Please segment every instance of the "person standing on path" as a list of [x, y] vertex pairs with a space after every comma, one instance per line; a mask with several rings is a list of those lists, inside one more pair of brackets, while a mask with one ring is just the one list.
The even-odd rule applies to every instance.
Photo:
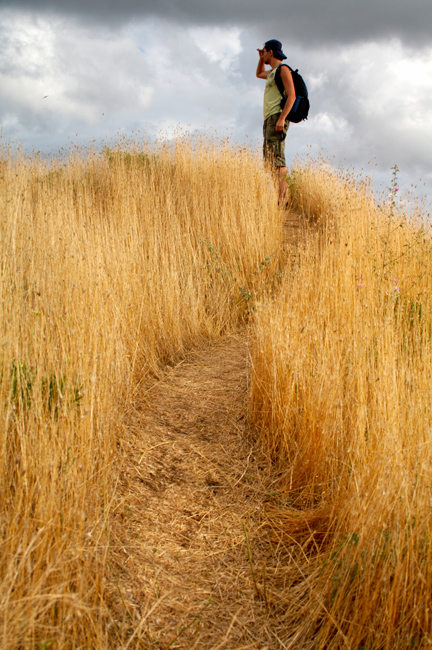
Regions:
[[[289, 124], [287, 117], [296, 99], [295, 87], [290, 69], [285, 65], [281, 65], [282, 61], [287, 58], [282, 50], [282, 45], [280, 41], [273, 39], [265, 43], [263, 49], [258, 49], [259, 59], [255, 77], [266, 80], [266, 85], [264, 95], [264, 124], [263, 131], [264, 137], [263, 150], [264, 158], [277, 171], [279, 182], [279, 204], [283, 204], [286, 198], [287, 186], [286, 175], [287, 171], [285, 157], [285, 140]], [[284, 107], [280, 108], [281, 95], [275, 81], [276, 70], [281, 66], [280, 75], [285, 90], [286, 100]], [[270, 66], [270, 70], [266, 70], [266, 65]]]

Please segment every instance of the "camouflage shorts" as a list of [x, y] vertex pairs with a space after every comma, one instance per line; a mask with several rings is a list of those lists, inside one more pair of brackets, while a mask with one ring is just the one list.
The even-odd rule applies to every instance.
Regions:
[[289, 120], [285, 121], [284, 131], [276, 132], [276, 124], [280, 116], [280, 112], [270, 116], [264, 121], [263, 132], [264, 137], [263, 150], [264, 159], [277, 167], [286, 167], [285, 156], [285, 140], [289, 126]]

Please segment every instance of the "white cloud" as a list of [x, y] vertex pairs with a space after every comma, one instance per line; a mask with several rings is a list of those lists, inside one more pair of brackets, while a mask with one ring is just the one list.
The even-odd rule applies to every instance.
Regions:
[[368, 116], [384, 114], [404, 120], [415, 118], [423, 122], [425, 129], [431, 124], [432, 110], [432, 86], [430, 82], [432, 75], [432, 48], [418, 52], [403, 47], [399, 41], [392, 41], [379, 45], [375, 44], [363, 45], [350, 51], [351, 59], [355, 56], [359, 62], [358, 73], [351, 81], [351, 89], [360, 88], [362, 92], [359, 101], [362, 110]]
[[226, 71], [233, 68], [233, 61], [242, 51], [242, 47], [240, 38], [241, 30], [235, 27], [230, 28], [214, 27], [195, 27], [188, 30], [193, 41], [204, 54], [208, 57], [210, 61], [219, 64], [222, 70]]
[[307, 86], [309, 93], [318, 90], [324, 86], [327, 81], [327, 75], [324, 71], [322, 72], [308, 75]]
[[55, 51], [55, 32], [56, 20], [49, 20], [41, 18], [36, 21], [30, 19], [24, 14], [16, 14], [11, 11], [2, 11], [2, 36], [1, 55], [3, 63], [2, 68], [6, 62], [12, 65], [12, 68], [19, 67], [24, 68], [26, 76], [39, 76], [41, 70], [53, 56]]
[[352, 130], [346, 119], [330, 114], [326, 112], [322, 112], [311, 119], [309, 125], [313, 131], [328, 136], [334, 136], [338, 138], [338, 140], [346, 140], [351, 136]]
[[150, 87], [146, 87], [138, 90], [138, 103], [140, 108], [147, 109], [151, 104], [152, 100], [154, 96], [154, 88]]
[[[76, 25], [57, 19], [36, 20], [29, 15], [8, 13], [2, 20], [2, 39], [4, 44], [1, 54], [0, 78], [1, 82], [0, 97], [8, 115], [12, 112], [16, 115], [15, 126], [20, 123], [22, 132], [31, 132], [49, 124], [49, 133], [96, 127], [108, 118], [129, 111], [131, 116], [151, 104], [153, 93], [147, 61], [138, 50], [130, 33], [110, 33], [95, 29], [77, 29]], [[12, 121], [8, 117], [8, 130], [13, 137]]]

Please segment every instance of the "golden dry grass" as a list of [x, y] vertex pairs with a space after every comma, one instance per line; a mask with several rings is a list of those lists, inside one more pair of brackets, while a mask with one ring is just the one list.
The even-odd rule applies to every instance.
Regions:
[[[291, 207], [283, 230], [274, 186], [252, 153], [229, 145], [180, 140], [173, 149], [124, 143], [110, 151], [77, 151], [62, 162], [2, 153], [0, 178], [2, 341], [1, 373], [0, 640], [1, 648], [297, 648], [403, 649], [428, 647], [432, 633], [430, 617], [431, 567], [431, 236], [429, 224], [400, 210], [394, 197], [378, 208], [367, 189], [323, 164], [297, 165], [290, 173]], [[249, 415], [261, 436], [264, 452], [260, 451], [246, 421], [247, 345], [238, 326], [252, 327]]]
[[399, 210], [395, 191], [379, 209], [367, 189], [321, 164], [299, 167], [290, 176], [293, 208], [303, 214], [309, 228], [276, 301], [264, 300], [257, 313], [253, 344], [252, 412], [267, 447], [284, 476], [280, 493], [270, 511], [276, 537], [292, 552], [297, 574], [287, 592], [291, 597], [286, 616], [286, 648], [427, 648], [432, 641], [431, 600], [432, 583], [431, 552], [432, 416], [431, 412], [432, 294], [432, 246], [430, 224]]
[[227, 145], [179, 141], [174, 152], [163, 147], [151, 151], [133, 144], [109, 151], [77, 151], [64, 160], [41, 160], [37, 155], [16, 157], [3, 150], [1, 162], [1, 389], [0, 480], [1, 484], [0, 639], [1, 648], [107, 648], [110, 613], [105, 600], [104, 575], [110, 548], [110, 521], [118, 480], [122, 418], [147, 378], [159, 376], [166, 363], [180, 360], [188, 349], [202, 341], [226, 334], [248, 319], [255, 296], [274, 283], [279, 264], [281, 225], [271, 182], [258, 169], [254, 155]]

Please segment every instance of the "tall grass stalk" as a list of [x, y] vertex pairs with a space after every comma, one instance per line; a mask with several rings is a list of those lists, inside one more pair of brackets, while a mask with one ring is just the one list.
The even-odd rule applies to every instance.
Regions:
[[312, 164], [296, 167], [290, 176], [293, 205], [311, 225], [277, 301], [264, 299], [256, 315], [253, 347], [252, 414], [283, 477], [281, 492], [270, 511], [276, 534], [296, 556], [293, 583], [288, 589], [287, 630], [294, 648], [388, 648], [429, 647], [432, 637], [431, 599], [432, 587], [431, 507], [432, 503], [432, 245], [430, 225], [400, 209], [395, 186], [379, 208], [367, 188], [321, 164]]
[[173, 150], [162, 146], [153, 149], [129, 142], [105, 151], [78, 150], [61, 160], [45, 160], [36, 155], [18, 157], [5, 149], [1, 155], [0, 180], [1, 237], [0, 478], [2, 497], [0, 505], [0, 646], [4, 648], [104, 648], [121, 644], [122, 632], [110, 618], [104, 590], [104, 573], [110, 547], [110, 510], [118, 476], [118, 448], [121, 444], [121, 420], [144, 378], [158, 374], [166, 362], [181, 358], [185, 351], [205, 338], [221, 336], [249, 317], [258, 296], [272, 285], [279, 263], [281, 225], [271, 182], [259, 169], [253, 154], [231, 147], [182, 139]]

